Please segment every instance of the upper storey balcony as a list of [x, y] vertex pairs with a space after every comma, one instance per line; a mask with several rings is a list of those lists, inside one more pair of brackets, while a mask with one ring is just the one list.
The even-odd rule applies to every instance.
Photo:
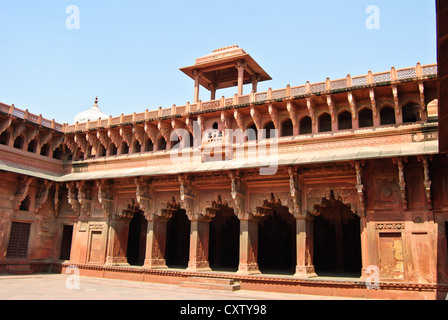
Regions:
[[[338, 159], [350, 160], [361, 147], [377, 148], [375, 152], [360, 156], [365, 158], [379, 156], [379, 150], [386, 150], [382, 154], [401, 154], [400, 151], [388, 153], [387, 148], [395, 148], [416, 142], [431, 142], [430, 149], [426, 144], [416, 150], [406, 149], [409, 155], [425, 152], [435, 152], [432, 144], [437, 144], [437, 65], [417, 65], [413, 67], [358, 76], [313, 83], [260, 92], [253, 91], [249, 94], [192, 103], [136, 113], [70, 125], [57, 123], [14, 107], [0, 104], [0, 145], [30, 153], [37, 156], [64, 160], [66, 173], [80, 167], [90, 170], [107, 170], [105, 160], [111, 163], [126, 161], [128, 166], [164, 166], [171, 153], [191, 152], [194, 159], [194, 151], [222, 146], [222, 159], [229, 160], [229, 149], [236, 149], [241, 145], [247, 148], [261, 141], [278, 144], [278, 153], [286, 157], [309, 154], [307, 158], [299, 161], [317, 161], [335, 155], [327, 150], [346, 154]], [[201, 163], [213, 161], [206, 157], [200, 157], [195, 160]], [[44, 135], [46, 131], [51, 132], [51, 139]], [[318, 156], [314, 151], [322, 151]]]

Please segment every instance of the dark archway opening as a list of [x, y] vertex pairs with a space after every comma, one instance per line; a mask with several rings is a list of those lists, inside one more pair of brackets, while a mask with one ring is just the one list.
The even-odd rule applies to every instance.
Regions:
[[291, 119], [286, 119], [282, 124], [282, 137], [293, 136], [293, 124]]
[[395, 116], [395, 112], [393, 108], [391, 107], [384, 107], [380, 112], [380, 124], [383, 125], [387, 125], [396, 124]]
[[171, 219], [167, 222], [166, 253], [166, 263], [168, 267], [173, 268], [186, 268], [188, 265], [189, 257], [190, 235], [190, 222], [188, 218], [184, 209], [180, 209], [174, 213]]
[[30, 207], [31, 201], [29, 196], [26, 196], [24, 200], [22, 201], [20, 205], [19, 210], [24, 211], [29, 211], [30, 209]]
[[330, 199], [323, 198], [321, 204], [315, 206], [315, 216], [313, 230], [313, 236], [314, 256], [313, 261], [316, 272], [319, 276], [327, 275], [334, 276], [352, 276], [357, 277], [361, 276], [361, 267], [362, 269], [361, 254], [360, 218], [352, 212], [349, 206], [344, 204], [341, 199], [335, 199], [333, 192], [330, 192]]
[[216, 207], [217, 211], [215, 216], [210, 223], [209, 258], [210, 267], [215, 270], [237, 271], [239, 262], [239, 235], [240, 227], [239, 220], [235, 215], [233, 210], [226, 205], [220, 206], [218, 199], [218, 204]]
[[258, 236], [258, 264], [261, 272], [267, 274], [286, 274], [290, 275], [294, 274], [296, 265], [296, 222], [294, 218], [289, 212], [287, 207], [283, 207], [278, 200], [276, 202], [272, 196], [270, 203], [265, 201], [263, 207], [272, 209], [267, 209], [268, 213], [259, 223]]
[[127, 250], [127, 258], [130, 265], [142, 266], [144, 263], [146, 247], [147, 219], [146, 221], [142, 211], [134, 212], [134, 215], [130, 222], [129, 226], [129, 230]]
[[0, 134], [0, 144], [5, 145], [7, 145], [9, 138], [9, 136], [7, 132], [5, 130], [4, 132]]
[[352, 129], [352, 114], [349, 112], [348, 111], [344, 111], [338, 115], [338, 129], [341, 130], [345, 130]]
[[258, 130], [254, 122], [252, 125], [248, 127], [246, 131], [247, 141], [253, 141], [258, 139]]
[[275, 126], [273, 122], [271, 121], [267, 123], [264, 128], [265, 132], [264, 131], [265, 137], [266, 139], [275, 138], [276, 136], [277, 135]]
[[372, 127], [374, 123], [373, 122], [373, 115], [372, 110], [368, 108], [365, 108], [358, 113], [359, 119], [359, 127], [361, 128], [368, 127]]
[[328, 132], [332, 131], [332, 120], [330, 114], [326, 113], [324, 113], [320, 116], [319, 117], [319, 132]]
[[311, 134], [312, 132], [312, 121], [310, 117], [306, 116], [302, 119], [301, 119], [299, 127], [299, 133], [300, 135], [307, 134]]
[[167, 148], [167, 143], [164, 137], [160, 137], [160, 139], [158, 141], [158, 148], [159, 152], [161, 150], [166, 150]]
[[73, 225], [64, 225], [63, 227], [63, 231], [62, 235], [60, 253], [60, 260], [70, 260], [73, 231]]
[[417, 122], [421, 120], [420, 115], [420, 107], [418, 104], [412, 103], [408, 103], [407, 105], [403, 106], [402, 110], [403, 118], [403, 123], [413, 123]]

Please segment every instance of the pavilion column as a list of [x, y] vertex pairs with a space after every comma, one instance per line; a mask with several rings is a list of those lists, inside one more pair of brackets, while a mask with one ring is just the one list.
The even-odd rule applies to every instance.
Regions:
[[170, 218], [165, 216], [152, 215], [147, 219], [148, 221], [146, 251], [144, 266], [142, 267], [149, 269], [163, 268], [167, 268], [166, 261], [166, 248], [167, 226], [167, 222]]
[[252, 76], [252, 91], [255, 93], [257, 93], [258, 83], [260, 77], [259, 74], [256, 74]]
[[199, 99], [199, 92], [200, 82], [199, 84], [201, 73], [198, 71], [200, 70], [195, 69], [194, 71], [193, 69], [194, 85], [194, 103], [198, 103]]
[[237, 274], [246, 275], [256, 274], [260, 274], [258, 263], [258, 219], [257, 219], [251, 215], [244, 215], [244, 217], [239, 217], [240, 223], [240, 251], [239, 264]]
[[368, 234], [367, 229], [367, 219], [364, 215], [360, 217], [361, 241], [361, 258], [362, 264], [361, 275], [360, 279], [364, 281], [367, 277], [366, 271], [369, 265], [370, 265], [369, 260], [369, 254], [368, 256], [369, 250]]
[[216, 85], [212, 85], [210, 89], [211, 92], [211, 96], [210, 100], [216, 100]]
[[242, 96], [243, 95], [244, 73], [246, 62], [243, 60], [239, 60], [236, 65], [236, 67], [238, 71], [238, 96]]
[[206, 271], [211, 270], [209, 264], [208, 258], [209, 252], [209, 227], [211, 219], [210, 217], [195, 215], [195, 217], [189, 217], [191, 229], [190, 230], [190, 247], [188, 267], [187, 270], [190, 271]]
[[109, 230], [108, 235], [109, 235], [108, 240], [107, 246], [106, 261], [105, 266], [129, 265], [127, 257], [127, 248], [129, 229], [129, 225], [132, 217], [122, 217], [115, 215], [110, 218], [108, 225]]
[[298, 278], [306, 278], [317, 277], [314, 267], [313, 262], [313, 218], [308, 216], [302, 216], [300, 217], [296, 217], [296, 254], [297, 260], [296, 271], [294, 276]]

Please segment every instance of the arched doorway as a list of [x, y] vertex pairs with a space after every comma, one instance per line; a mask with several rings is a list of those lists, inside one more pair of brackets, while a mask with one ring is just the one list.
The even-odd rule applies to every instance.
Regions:
[[130, 222], [129, 227], [128, 241], [127, 248], [127, 260], [130, 265], [141, 266], [144, 264], [146, 245], [146, 241], [147, 221], [144, 216], [142, 211], [136, 211], [133, 217]]
[[361, 256], [360, 218], [352, 212], [349, 206], [343, 203], [341, 199], [336, 199], [332, 190], [330, 193], [330, 199], [322, 198], [322, 203], [315, 206], [313, 232], [313, 236], [314, 256], [313, 260], [316, 273], [321, 276], [323, 275], [342, 276], [342, 275], [360, 277], [362, 265]]
[[261, 207], [257, 207], [257, 211], [264, 214], [264, 218], [259, 222], [258, 237], [258, 263], [261, 273], [282, 274], [294, 274], [296, 263], [296, 243], [295, 239], [296, 229], [296, 222], [294, 218], [289, 212], [288, 208], [283, 206], [279, 200], [275, 200], [274, 194], [271, 194], [271, 200], [265, 200]]
[[166, 263], [169, 268], [186, 268], [188, 265], [189, 257], [190, 227], [190, 223], [185, 210], [178, 207], [176, 207], [177, 209], [167, 223], [166, 250]]
[[209, 262], [211, 269], [216, 270], [237, 271], [239, 262], [239, 230], [240, 232], [239, 220], [235, 215], [233, 209], [229, 207], [227, 203], [222, 201], [221, 196], [218, 195], [217, 200], [212, 202], [212, 206], [205, 210], [212, 210], [215, 216], [210, 223], [209, 244]]

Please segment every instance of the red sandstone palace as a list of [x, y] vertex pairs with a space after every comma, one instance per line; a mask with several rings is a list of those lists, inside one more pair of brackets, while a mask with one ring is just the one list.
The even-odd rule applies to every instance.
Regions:
[[[439, 152], [438, 133], [438, 96], [437, 65], [417, 65], [409, 68], [362, 75], [259, 92], [256, 84], [272, 78], [238, 45], [219, 49], [181, 70], [194, 80], [194, 101], [185, 105], [112, 117], [100, 113], [97, 99], [92, 109], [79, 115], [74, 125], [60, 124], [8, 105], [0, 103], [0, 273], [62, 272], [74, 265], [85, 275], [180, 284], [206, 278], [227, 279], [238, 282], [242, 288], [314, 294], [383, 298], [445, 299], [448, 290], [448, 156]], [[237, 86], [236, 96], [216, 99], [216, 90]], [[200, 100], [200, 86], [211, 92], [211, 101]], [[243, 93], [244, 84], [252, 84], [251, 93]], [[379, 285], [375, 288], [367, 286], [373, 281]]]

